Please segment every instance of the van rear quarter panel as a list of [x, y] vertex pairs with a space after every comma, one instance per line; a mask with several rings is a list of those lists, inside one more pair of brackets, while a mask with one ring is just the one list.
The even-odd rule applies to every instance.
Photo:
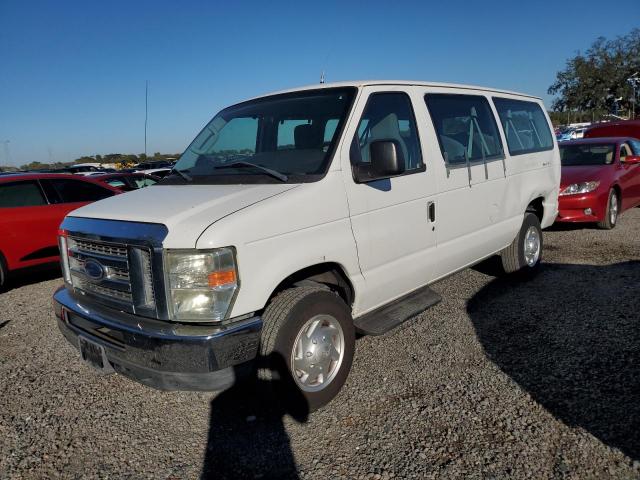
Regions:
[[272, 197], [219, 220], [207, 228], [197, 241], [197, 249], [236, 246], [239, 276], [241, 286], [230, 316], [242, 315], [262, 309], [277, 286], [290, 275], [306, 267], [329, 262], [339, 264], [353, 284], [356, 295], [361, 290], [363, 282], [358, 263], [357, 251], [351, 228], [346, 197], [340, 172], [330, 171], [323, 179], [317, 182], [304, 184], [283, 194]]

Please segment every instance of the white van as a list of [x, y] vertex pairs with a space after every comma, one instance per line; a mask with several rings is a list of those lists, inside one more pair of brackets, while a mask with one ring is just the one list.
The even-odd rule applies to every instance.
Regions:
[[491, 256], [500, 254], [505, 271], [531, 276], [539, 268], [543, 245], [542, 230], [556, 219], [561, 160], [543, 104], [539, 98], [486, 88], [418, 82], [367, 81], [317, 85], [260, 97], [224, 109], [209, 122], [183, 154], [171, 174], [157, 185], [100, 201], [74, 211], [62, 222], [60, 240], [65, 285], [53, 295], [60, 329], [87, 362], [107, 373], [112, 370], [159, 389], [220, 390], [257, 365], [261, 377], [290, 381], [305, 396], [312, 410], [326, 404], [335, 396], [347, 378], [353, 358], [356, 332], [381, 335], [440, 300], [428, 285]]

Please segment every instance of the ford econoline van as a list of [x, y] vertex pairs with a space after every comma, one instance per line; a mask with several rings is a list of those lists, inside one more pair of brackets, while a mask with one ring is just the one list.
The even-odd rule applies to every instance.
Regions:
[[288, 379], [314, 409], [328, 403], [343, 386], [352, 364], [356, 333], [381, 335], [440, 301], [429, 284], [497, 254], [506, 273], [529, 277], [539, 269], [543, 247], [542, 229], [552, 224], [557, 213], [561, 161], [548, 117], [540, 98], [487, 88], [419, 82], [366, 81], [316, 85], [264, 96], [230, 106], [214, 116], [185, 151], [169, 175], [156, 185], [89, 205], [70, 213], [62, 223], [59, 237], [65, 285], [54, 294], [55, 311], [61, 331], [85, 361], [104, 372], [116, 372], [158, 389], [222, 390], [255, 366], [261, 378]]

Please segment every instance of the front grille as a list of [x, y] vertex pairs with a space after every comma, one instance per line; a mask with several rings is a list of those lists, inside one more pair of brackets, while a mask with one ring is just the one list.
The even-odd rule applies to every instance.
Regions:
[[115, 303], [129, 311], [134, 311], [134, 302], [133, 287], [130, 275], [129, 247], [125, 244], [110, 243], [69, 236], [68, 243], [69, 265], [72, 283], [74, 288], [88, 295], [96, 297], [108, 303]]
[[92, 241], [87, 241], [83, 239], [73, 238], [76, 248], [79, 252], [92, 253], [114, 257], [127, 258], [127, 249], [126, 245], [110, 244]]
[[168, 319], [168, 315], [163, 278], [163, 241], [168, 232], [166, 226], [157, 224], [66, 216], [60, 227], [60, 243], [63, 270], [66, 286], [73, 292], [85, 297], [89, 305], [100, 304], [139, 316], [164, 320]]
[[83, 279], [77, 279], [77, 281], [74, 280], [74, 286], [79, 289], [90, 293], [94, 293], [98, 295], [111, 298], [131, 304], [132, 302], [132, 295], [130, 292], [122, 291], [98, 285]]

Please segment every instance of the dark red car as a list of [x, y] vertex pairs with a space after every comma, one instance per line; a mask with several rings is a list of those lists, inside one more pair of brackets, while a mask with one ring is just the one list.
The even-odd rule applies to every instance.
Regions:
[[0, 176], [0, 288], [4, 285], [10, 272], [20, 268], [58, 261], [59, 252], [57, 241], [57, 233], [59, 225], [67, 213], [88, 203], [121, 193], [119, 190], [91, 179], [71, 174], [48, 174], [44, 173], [30, 174], [12, 174]]
[[142, 173], [124, 173], [114, 173], [95, 175], [91, 177], [92, 179], [109, 185], [122, 191], [130, 191], [153, 185], [161, 179], [155, 176]]
[[623, 121], [606, 122], [593, 125], [584, 133], [584, 138], [607, 137], [628, 137], [640, 139], [640, 120], [621, 120]]
[[559, 202], [559, 214], [556, 221], [563, 222], [597, 222], [599, 227], [609, 229], [615, 227], [619, 215], [626, 210], [640, 204], [640, 141], [634, 138], [616, 137], [603, 137], [573, 140], [559, 143], [562, 167]]

